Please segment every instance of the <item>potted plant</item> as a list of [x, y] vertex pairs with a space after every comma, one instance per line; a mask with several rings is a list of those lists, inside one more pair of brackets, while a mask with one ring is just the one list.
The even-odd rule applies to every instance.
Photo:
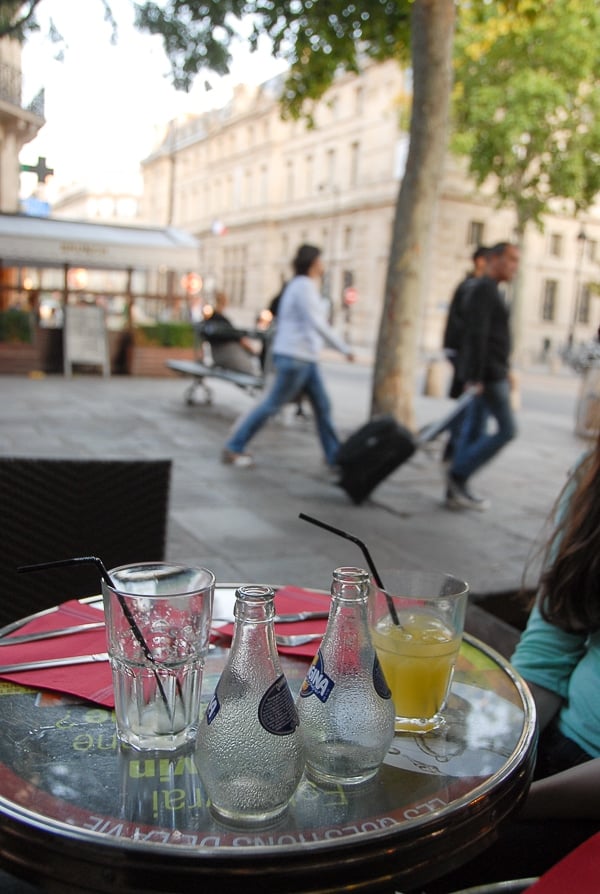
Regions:
[[33, 337], [32, 330], [31, 315], [28, 311], [17, 308], [9, 308], [0, 312], [0, 374], [27, 374], [40, 368], [38, 348]]
[[195, 336], [193, 324], [185, 322], [159, 322], [151, 325], [139, 325], [134, 328], [133, 333], [129, 370], [132, 375], [155, 376], [173, 375], [165, 365], [168, 359], [193, 359], [194, 354]]

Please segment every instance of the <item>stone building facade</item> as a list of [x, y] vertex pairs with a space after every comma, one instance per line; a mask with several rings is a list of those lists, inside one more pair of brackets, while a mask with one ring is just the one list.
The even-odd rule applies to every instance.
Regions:
[[[305, 121], [282, 121], [277, 98], [282, 83], [277, 78], [254, 90], [239, 85], [227, 107], [171, 123], [161, 145], [142, 162], [143, 190], [140, 215], [146, 222], [185, 228], [201, 241], [201, 269], [207, 301], [217, 287], [228, 292], [236, 323], [250, 326], [290, 274], [290, 261], [298, 244], [307, 240], [321, 246], [328, 271], [323, 290], [331, 301], [333, 321], [355, 345], [372, 351], [377, 338], [394, 211], [409, 140], [402, 123], [408, 118], [410, 83], [406, 74], [393, 62], [369, 65], [360, 76], [342, 75], [317, 106], [312, 129]], [[519, 342], [521, 358], [525, 363], [560, 348], [570, 336], [577, 342], [593, 337], [600, 323], [600, 301], [587, 286], [600, 280], [600, 209], [595, 208], [579, 220], [558, 213], [547, 218], [543, 234], [531, 228], [526, 235], [519, 289]], [[438, 351], [451, 292], [470, 266], [470, 256], [479, 242], [489, 244], [514, 237], [515, 216], [510, 209], [497, 209], [491, 191], [477, 190], [465, 175], [464, 163], [448, 154], [441, 179], [430, 252], [423, 262], [428, 269], [422, 304], [421, 349], [428, 356]], [[344, 296], [357, 298], [354, 304], [344, 305]]]
[[23, 146], [34, 138], [44, 123], [44, 115], [42, 93], [28, 108], [24, 108], [22, 102], [22, 81], [21, 46], [18, 41], [5, 37], [0, 40], [0, 211], [13, 213], [19, 210], [19, 197], [20, 175], [19, 153]]

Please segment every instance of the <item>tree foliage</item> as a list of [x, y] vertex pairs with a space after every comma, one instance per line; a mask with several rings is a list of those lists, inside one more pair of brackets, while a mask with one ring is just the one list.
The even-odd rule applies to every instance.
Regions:
[[357, 4], [350, 0], [242, 0], [168, 0], [164, 3], [146, 2], [137, 6], [136, 23], [139, 28], [163, 36], [165, 49], [171, 65], [174, 85], [182, 89], [189, 89], [197, 72], [206, 66], [220, 74], [227, 74], [231, 58], [231, 47], [239, 33], [241, 20], [252, 22], [248, 39], [251, 47], [255, 50], [262, 35], [269, 36], [273, 55], [285, 59], [289, 66], [289, 74], [282, 99], [284, 109], [293, 116], [310, 115], [311, 105], [322, 96], [340, 68], [358, 73], [365, 59], [383, 60], [408, 58], [411, 0], [373, 0], [368, 4]]
[[590, 205], [600, 188], [600, 9], [597, 0], [553, 0], [539, 5], [531, 16], [531, 4], [518, 4], [510, 15], [502, 4], [474, 4], [464, 10], [455, 44], [454, 148], [468, 157], [470, 172], [480, 186], [491, 177], [498, 204], [515, 207], [520, 234], [530, 220], [538, 225], [554, 199], [567, 199], [574, 213]]
[[18, 0], [0, 0], [0, 36], [8, 36], [13, 37], [19, 40], [23, 40], [28, 31], [36, 30], [38, 26], [35, 20], [35, 11], [41, 0], [28, 0], [28, 2], [18, 2]]
[[[36, 19], [36, 10], [43, 0], [0, 0], [0, 37], [11, 37], [23, 42], [29, 33], [40, 29]], [[111, 24], [112, 28], [111, 42], [116, 42], [117, 28], [110, 4], [110, 0], [98, 0], [103, 4], [105, 20]], [[60, 43], [63, 39], [55, 24], [51, 20], [48, 38], [54, 43]]]

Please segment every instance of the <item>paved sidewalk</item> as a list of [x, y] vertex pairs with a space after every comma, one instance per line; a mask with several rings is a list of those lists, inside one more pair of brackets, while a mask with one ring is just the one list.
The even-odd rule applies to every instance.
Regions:
[[[501, 592], [518, 588], [525, 564], [569, 467], [587, 445], [574, 434], [574, 411], [580, 380], [567, 370], [555, 376], [543, 371], [523, 375], [519, 437], [477, 477], [477, 488], [493, 500], [488, 513], [451, 512], [442, 507], [442, 471], [436, 454], [421, 452], [384, 482], [364, 505], [356, 507], [327, 478], [311, 421], [272, 422], [252, 443], [259, 464], [253, 470], [226, 468], [220, 462], [221, 447], [234, 418], [251, 406], [251, 399], [228, 383], [214, 382], [214, 405], [187, 407], [182, 400], [185, 384], [182, 378], [149, 379], [79, 375], [69, 380], [57, 375], [38, 379], [2, 377], [0, 448], [1, 455], [127, 458], [171, 458], [173, 463], [167, 557], [209, 566], [221, 581], [271, 582], [329, 588], [333, 567], [364, 563], [357, 546], [297, 519], [299, 511], [316, 516], [365, 540], [379, 569], [394, 566], [451, 571], [469, 581], [475, 593]], [[370, 371], [367, 367], [326, 361], [324, 369], [341, 435], [346, 435], [367, 419], [370, 394]], [[418, 425], [440, 417], [451, 405], [445, 398], [416, 397]]]

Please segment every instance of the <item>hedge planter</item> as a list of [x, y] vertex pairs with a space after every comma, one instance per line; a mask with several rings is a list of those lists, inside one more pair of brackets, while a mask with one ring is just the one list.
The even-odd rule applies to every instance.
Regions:
[[171, 359], [180, 360], [194, 360], [194, 349], [190, 347], [167, 347], [155, 345], [132, 345], [129, 368], [130, 374], [136, 376], [170, 377], [177, 375], [166, 367], [166, 361]]
[[0, 374], [5, 374], [26, 375], [32, 372], [40, 370], [40, 359], [38, 346], [21, 342], [0, 342]]

